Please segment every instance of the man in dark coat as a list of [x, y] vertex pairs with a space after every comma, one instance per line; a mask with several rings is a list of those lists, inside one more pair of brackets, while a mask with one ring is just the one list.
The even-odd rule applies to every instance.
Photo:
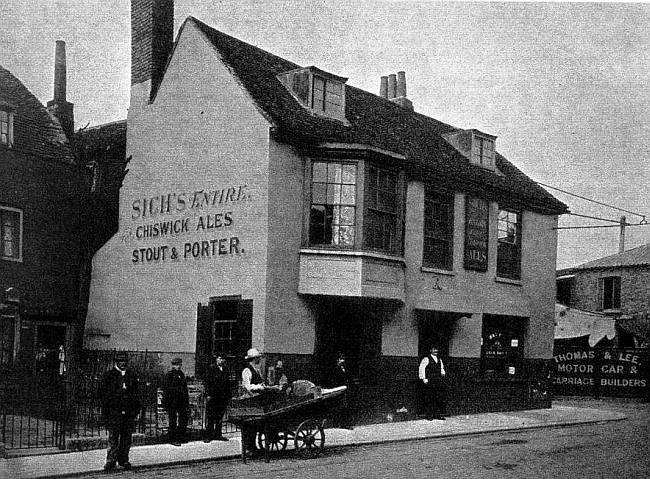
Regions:
[[340, 407], [336, 409], [333, 420], [335, 426], [347, 429], [353, 429], [353, 422], [351, 412], [348, 403], [352, 398], [351, 385], [351, 376], [349, 368], [346, 362], [346, 356], [342, 353], [338, 353], [336, 360], [336, 365], [332, 368], [326, 381], [326, 385], [331, 388], [343, 386], [347, 386], [346, 401]]
[[127, 368], [127, 357], [125, 353], [119, 353], [114, 357], [115, 366], [104, 374], [100, 388], [100, 395], [102, 402], [102, 414], [108, 433], [108, 444], [107, 459], [103, 470], [110, 471], [120, 464], [126, 471], [132, 467], [129, 461], [129, 453], [132, 442], [132, 435], [135, 425], [135, 420], [140, 410], [139, 381], [135, 373]]
[[178, 446], [187, 441], [185, 437], [188, 419], [189, 396], [186, 377], [181, 370], [182, 360], [179, 358], [174, 358], [171, 362], [172, 368], [165, 376], [162, 390], [163, 394], [162, 399], [163, 407], [167, 410], [169, 417], [169, 442], [173, 445]]
[[430, 420], [445, 420], [444, 416], [446, 405], [446, 374], [445, 367], [442, 360], [438, 355], [438, 350], [437, 346], [431, 346], [429, 354], [422, 359], [419, 366], [418, 375], [422, 390], [423, 407], [426, 418]]
[[229, 440], [222, 435], [222, 420], [231, 396], [231, 387], [230, 372], [226, 364], [224, 354], [218, 354], [215, 358], [215, 362], [208, 368], [205, 380], [206, 395], [207, 401], [206, 409], [207, 421], [204, 442], [208, 443], [213, 439], [220, 441], [225, 441]]

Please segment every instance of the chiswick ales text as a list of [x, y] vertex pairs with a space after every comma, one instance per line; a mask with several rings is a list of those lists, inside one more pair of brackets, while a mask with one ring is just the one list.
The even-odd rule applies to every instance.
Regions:
[[[131, 203], [131, 219], [137, 224], [123, 234], [123, 241], [138, 241], [169, 238], [173, 239], [184, 235], [214, 233], [214, 237], [207, 239], [182, 241], [154, 246], [143, 246], [132, 249], [131, 262], [135, 264], [155, 263], [244, 254], [245, 250], [239, 237], [230, 236], [226, 233], [235, 223], [235, 215], [231, 209], [250, 201], [251, 196], [246, 185], [208, 190], [198, 190], [188, 193], [169, 193], [147, 198], [138, 198]], [[181, 218], [169, 218], [170, 215], [187, 215]]]

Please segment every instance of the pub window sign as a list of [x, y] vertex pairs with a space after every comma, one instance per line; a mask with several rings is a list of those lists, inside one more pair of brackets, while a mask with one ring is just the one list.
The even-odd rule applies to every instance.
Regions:
[[467, 197], [466, 202], [464, 264], [465, 269], [484, 272], [488, 270], [488, 247], [489, 225], [489, 203], [485, 200], [479, 198]]

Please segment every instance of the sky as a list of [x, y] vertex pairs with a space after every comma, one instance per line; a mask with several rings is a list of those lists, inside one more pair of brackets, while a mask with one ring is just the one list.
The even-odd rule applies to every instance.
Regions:
[[[293, 0], [175, 0], [175, 31], [189, 15], [215, 28], [303, 66], [312, 65], [347, 78], [350, 85], [378, 94], [381, 75], [406, 71], [407, 93], [416, 111], [461, 128], [473, 128], [497, 136], [497, 150], [537, 182], [625, 210], [621, 211], [550, 189], [573, 213], [618, 221], [623, 214], [632, 226], [625, 227], [625, 250], [650, 242], [650, 226], [638, 226], [644, 215], [650, 214], [650, 3], [485, 2]], [[130, 2], [126, 0], [2, 0], [0, 7], [0, 64], [16, 75], [43, 104], [52, 99], [55, 40], [65, 40], [67, 59], [67, 101], [74, 103], [76, 128], [124, 119], [128, 110], [130, 75]], [[615, 225], [611, 228], [558, 230], [558, 268], [566, 268], [619, 252], [619, 227], [614, 223], [564, 214], [559, 227]]]

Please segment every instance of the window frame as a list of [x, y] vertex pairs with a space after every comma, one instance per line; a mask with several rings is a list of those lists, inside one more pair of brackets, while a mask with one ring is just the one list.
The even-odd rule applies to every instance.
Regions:
[[[521, 280], [522, 247], [523, 215], [521, 210], [500, 206], [498, 210], [497, 223], [497, 251], [496, 274], [498, 278], [503, 278], [515, 280]], [[510, 225], [514, 225], [514, 241], [507, 241], [510, 234]], [[515, 215], [516, 222], [510, 221], [511, 215]]]
[[524, 317], [495, 315], [484, 314], [482, 322], [480, 368], [482, 375], [490, 377], [517, 378], [524, 376], [524, 348], [527, 337], [526, 332], [529, 319]]
[[[423, 238], [422, 266], [426, 268], [431, 268], [449, 271], [453, 271], [454, 255], [454, 223], [455, 195], [449, 192], [436, 190], [433, 186], [425, 186], [424, 201]], [[445, 252], [445, 256], [442, 261], [437, 262], [426, 254], [429, 251], [433, 251], [433, 248], [427, 247], [429, 242], [440, 243], [446, 243]], [[430, 223], [444, 223], [436, 218], [436, 214], [432, 211], [433, 205], [446, 206], [447, 210], [446, 214], [447, 220], [444, 226], [440, 228], [433, 227]], [[441, 231], [446, 227], [447, 231], [442, 234], [435, 234]]]
[[[472, 163], [487, 169], [494, 170], [495, 168], [495, 144], [494, 140], [474, 133], [473, 136], [472, 152], [471, 150]], [[491, 148], [486, 148], [487, 144], [491, 146]]]
[[[606, 276], [599, 278], [599, 303], [601, 311], [614, 310], [620, 310], [621, 306], [621, 276]], [[607, 287], [609, 282], [611, 282], [611, 286]]]
[[[359, 234], [359, 181], [360, 163], [352, 160], [332, 160], [315, 158], [311, 160], [309, 182], [309, 199], [308, 218], [307, 245], [311, 247], [350, 250], [357, 246]], [[340, 182], [330, 182], [330, 166], [339, 165], [341, 174]], [[325, 181], [315, 181], [316, 164], [325, 165]], [[314, 212], [316, 206], [322, 206], [326, 208], [323, 214], [323, 221], [316, 224]], [[344, 170], [354, 165], [354, 182], [346, 181], [344, 177]], [[351, 232], [352, 238], [350, 242], [341, 242], [342, 236], [342, 227], [346, 227]], [[352, 194], [346, 193], [346, 198], [353, 196], [355, 202], [348, 201], [344, 203], [342, 198], [344, 189], [348, 188], [353, 185], [354, 190]], [[326, 191], [317, 195], [324, 195], [324, 202], [317, 200], [321, 199], [316, 197], [316, 185], [324, 185]], [[340, 187], [338, 194], [340, 202], [336, 203], [329, 203], [330, 195], [330, 184], [334, 196], [338, 195], [336, 186]], [[328, 239], [328, 229], [330, 241], [318, 241], [314, 227], [322, 227], [322, 234], [320, 237], [324, 240]], [[352, 221], [342, 221], [346, 213], [344, 209], [352, 209]], [[331, 219], [328, 227], [328, 206], [332, 206]], [[338, 231], [334, 231], [338, 226]], [[335, 209], [339, 208], [338, 213]]]
[[347, 78], [337, 76], [313, 67], [309, 67], [283, 73], [277, 76], [297, 101], [315, 115], [346, 122], [345, 111], [346, 84]]
[[[2, 205], [0, 205], [0, 259], [9, 261], [22, 262], [23, 258], [23, 211], [20, 209]], [[17, 228], [17, 240], [18, 242], [16, 255], [5, 255], [6, 231], [5, 217], [10, 214], [13, 214], [13, 216], [17, 216], [17, 221], [14, 227]]]
[[[10, 148], [14, 148], [14, 114], [12, 110], [0, 106], [0, 147]], [[6, 133], [3, 133], [3, 131], [6, 127]], [[7, 139], [5, 140], [3, 139], [6, 134]], [[2, 118], [6, 115], [6, 120]]]
[[[370, 163], [364, 171], [364, 179], [365, 185], [363, 203], [363, 222], [362, 226], [363, 236], [363, 249], [395, 256], [402, 256], [404, 245], [404, 224], [405, 208], [403, 178], [401, 171]], [[381, 177], [386, 178], [388, 174], [394, 178], [394, 187], [393, 192], [389, 193], [388, 189], [383, 187]], [[380, 197], [381, 193], [393, 195], [393, 210], [388, 212], [384, 206], [392, 202]], [[379, 246], [376, 241], [377, 237], [372, 230], [378, 224], [381, 238]], [[388, 238], [385, 237], [386, 226], [392, 224], [392, 235], [390, 232]], [[376, 185], [372, 184], [373, 172], [377, 170]], [[373, 195], [378, 195], [374, 200]], [[388, 245], [384, 244], [388, 239]]]

